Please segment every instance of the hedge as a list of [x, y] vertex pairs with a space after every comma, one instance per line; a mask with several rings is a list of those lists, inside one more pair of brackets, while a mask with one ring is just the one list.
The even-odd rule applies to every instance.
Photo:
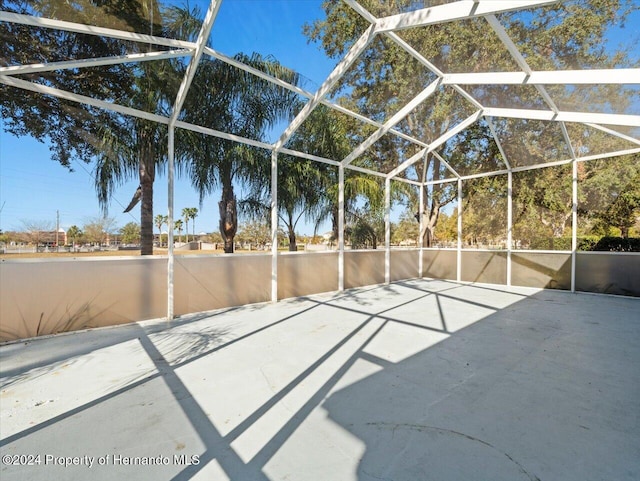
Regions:
[[[605, 237], [591, 236], [577, 237], [577, 251], [598, 251], [621, 252], [640, 252], [640, 238]], [[551, 238], [534, 238], [530, 243], [530, 249], [535, 250], [563, 250], [567, 251], [571, 250], [572, 241], [571, 237]]]

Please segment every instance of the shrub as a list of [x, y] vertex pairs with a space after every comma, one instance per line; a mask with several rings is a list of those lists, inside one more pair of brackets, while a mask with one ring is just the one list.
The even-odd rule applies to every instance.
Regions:
[[640, 252], [640, 238], [605, 237], [602, 237], [591, 250], [596, 251], [625, 252]]
[[[535, 250], [562, 250], [569, 251], [572, 247], [572, 237], [560, 237], [558, 238], [548, 237], [542, 238], [535, 238], [530, 241], [530, 249]], [[593, 250], [599, 240], [599, 236], [586, 236], [577, 238], [577, 251], [586, 251]]]

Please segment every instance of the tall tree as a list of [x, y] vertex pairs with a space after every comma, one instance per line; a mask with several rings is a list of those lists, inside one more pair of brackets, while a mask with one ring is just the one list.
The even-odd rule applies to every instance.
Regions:
[[[157, 166], [162, 164], [166, 155], [166, 127], [151, 121], [126, 116], [88, 106], [0, 85], [2, 112], [7, 121], [5, 129], [18, 135], [31, 135], [40, 140], [50, 142], [54, 159], [69, 167], [73, 158], [86, 162], [96, 161], [95, 184], [99, 201], [106, 215], [110, 196], [118, 184], [137, 176], [140, 184], [127, 211], [141, 200], [141, 253], [145, 255], [153, 253], [153, 185]], [[173, 101], [179, 80], [175, 75], [177, 61], [159, 61], [98, 67], [69, 69], [21, 76], [25, 79], [92, 97], [111, 101], [151, 113], [164, 113]], [[58, 19], [152, 35], [174, 34], [173, 26], [166, 23], [158, 0], [124, 0], [117, 2], [94, 0], [65, 1], [7, 0], [2, 8], [19, 13], [37, 14]], [[0, 27], [0, 34], [12, 47], [6, 61], [7, 65], [112, 56], [149, 51], [155, 47], [148, 44], [4, 23]]]
[[83, 233], [79, 227], [75, 225], [72, 225], [67, 231], [67, 238], [71, 240], [71, 245], [75, 248], [76, 244], [78, 241], [83, 235]]
[[[201, 62], [184, 105], [183, 120], [256, 140], [263, 140], [269, 129], [281, 121], [291, 119], [299, 104], [295, 94], [283, 88], [221, 61], [207, 58]], [[201, 201], [217, 187], [221, 187], [221, 198], [218, 204], [220, 217], [220, 232], [223, 238], [225, 253], [232, 253], [238, 225], [238, 209], [234, 186], [237, 181], [252, 182], [261, 164], [270, 164], [270, 153], [264, 150], [226, 140], [189, 131], [179, 131], [177, 145], [186, 161], [183, 166], [200, 195]], [[251, 55], [237, 54], [234, 59], [293, 84], [297, 83], [298, 75], [282, 66], [272, 57], [265, 58], [258, 54]]]
[[174, 222], [174, 228], [178, 231], [179, 237], [179, 242], [182, 242], [181, 235], [183, 227], [184, 227], [182, 219], [176, 219]]
[[139, 244], [140, 238], [140, 227], [136, 222], [130, 222], [123, 226], [120, 230], [121, 237], [122, 243], [127, 244]]
[[162, 237], [162, 226], [166, 224], [168, 224], [168, 216], [159, 214], [157, 214], [154, 218], [154, 224], [158, 229], [160, 246], [164, 245], [163, 244]]
[[[187, 238], [187, 242], [189, 242], [188, 230], [188, 226], [189, 220], [194, 220], [197, 215], [198, 210], [194, 207], [190, 207], [192, 208], [183, 208], [181, 213], [185, 223], [185, 227]], [[193, 232], [194, 236], [193, 238], [195, 241], [195, 227], [193, 227]]]
[[[306, 152], [333, 160], [339, 161], [345, 158], [356, 144], [364, 139], [365, 132], [358, 131], [353, 120], [320, 104], [309, 116], [292, 137], [287, 146], [302, 152]], [[289, 188], [287, 193], [287, 182], [279, 182], [279, 188], [285, 188], [285, 199], [299, 195], [304, 202], [305, 214], [315, 221], [316, 229], [325, 221], [330, 220], [334, 239], [339, 237], [339, 207], [338, 202], [339, 178], [338, 167], [317, 163], [313, 167], [315, 173], [306, 172], [305, 185], [295, 189]], [[346, 170], [344, 182], [344, 203], [345, 225], [356, 222], [364, 210], [374, 211], [374, 215], [380, 214], [383, 206], [384, 189], [379, 178], [356, 171]], [[306, 165], [304, 160], [296, 159], [292, 161], [301, 167]], [[285, 164], [283, 175], [289, 175], [289, 171]], [[358, 215], [358, 207], [362, 211]]]
[[[623, 23], [634, 3], [628, 0], [587, 0], [583, 2], [563, 2], [536, 9], [534, 22], [531, 15], [515, 12], [500, 14], [500, 20], [523, 53], [532, 68], [542, 70], [592, 67], [596, 65], [602, 67], [626, 66], [629, 62], [627, 52], [614, 52], [603, 40], [609, 27]], [[384, 35], [378, 35], [353, 64], [332, 94], [342, 104], [379, 121], [387, 120], [435, 79], [435, 75], [397, 44]], [[398, 35], [443, 72], [488, 71], [507, 71], [519, 68], [506, 48], [499, 48], [500, 43], [483, 18], [478, 18], [403, 30]], [[472, 113], [476, 108], [452, 88], [440, 86], [430, 98], [405, 117], [395, 128], [424, 142], [432, 142]], [[370, 24], [344, 2], [323, 2], [325, 17], [305, 27], [304, 32], [311, 41], [318, 42], [330, 57], [342, 57]], [[362, 155], [364, 166], [387, 172], [415, 152], [415, 145], [409, 145], [398, 137], [387, 134]], [[535, 90], [505, 86], [488, 86], [464, 87], [486, 105], [502, 105], [506, 101], [512, 102], [509, 106], [525, 106], [529, 108], [548, 108]], [[589, 104], [605, 106], [610, 103], [618, 109], [628, 103], [633, 90], [606, 86], [589, 89], [556, 89], [552, 94], [566, 106], [587, 100]], [[441, 209], [455, 197], [452, 184], [436, 184], [426, 190], [422, 236], [426, 245], [430, 245]], [[427, 4], [410, 0], [393, 0], [386, 2], [362, 0], [360, 4], [378, 18], [414, 9]], [[421, 180], [423, 171], [435, 182], [450, 176], [439, 157], [430, 155], [411, 172], [407, 168], [407, 174]], [[517, 132], [516, 137], [528, 135], [530, 148], [536, 150], [535, 144], [540, 135], [529, 127]], [[489, 143], [491, 136], [489, 130], [482, 127], [481, 132], [485, 139], [471, 137], [459, 138], [461, 142]], [[450, 142], [440, 150], [443, 155], [452, 147]]]

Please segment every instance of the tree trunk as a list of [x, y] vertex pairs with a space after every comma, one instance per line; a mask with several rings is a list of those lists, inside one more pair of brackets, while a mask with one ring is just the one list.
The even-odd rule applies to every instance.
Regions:
[[287, 225], [289, 244], [289, 252], [297, 252], [297, 243], [295, 231], [295, 226], [294, 228], [295, 223], [293, 217], [289, 211], [288, 216], [288, 221]]
[[295, 232], [290, 228], [288, 229], [289, 247], [289, 251], [292, 252], [297, 252], [297, 245]]
[[224, 242], [224, 253], [234, 253], [234, 240], [237, 230], [237, 217], [236, 200], [231, 182], [230, 181], [223, 186], [222, 193], [222, 198], [219, 204], [220, 226], [220, 232]]
[[340, 242], [339, 241], [339, 210], [337, 204], [332, 207], [332, 230], [336, 243]]
[[[425, 189], [423, 212], [422, 232], [420, 234], [423, 240], [423, 247], [433, 247], [434, 231], [438, 221], [441, 207], [441, 187], [438, 183], [433, 186], [433, 191], [431, 197], [431, 204], [429, 207], [429, 196], [426, 187], [422, 187]], [[440, 160], [436, 157], [429, 156], [429, 159], [433, 161], [433, 176], [434, 180], [438, 180], [440, 177]]]
[[149, 141], [151, 137], [144, 127], [141, 134], [147, 138], [145, 143], [144, 139], [141, 146], [139, 172], [141, 191], [141, 255], [153, 255], [153, 242], [154, 238], [153, 229], [153, 187], [155, 172], [155, 165], [154, 150]]
[[425, 195], [425, 205], [423, 209], [423, 218], [421, 235], [423, 240], [423, 247], [433, 247], [434, 232], [439, 216], [441, 204], [438, 198], [433, 194], [432, 199], [431, 206], [428, 206]]

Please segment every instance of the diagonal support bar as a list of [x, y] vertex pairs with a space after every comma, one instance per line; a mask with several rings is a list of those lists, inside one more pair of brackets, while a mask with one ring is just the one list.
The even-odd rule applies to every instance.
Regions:
[[143, 53], [138, 53], [119, 56], [105, 57], [67, 61], [23, 65], [4, 67], [0, 67], [0, 75], [10, 75], [29, 74], [59, 70], [82, 68], [137, 62], [152, 61], [182, 57], [192, 55], [194, 51], [187, 49], [179, 49], [181, 50], [158, 51]]
[[196, 49], [190, 61], [183, 79], [177, 94], [170, 119], [170, 126], [174, 125], [179, 115], [186, 97], [189, 88], [192, 82], [200, 60], [202, 56], [213, 25], [222, 1], [212, 0], [204, 20], [196, 41]]
[[378, 19], [376, 23], [376, 33], [381, 33], [448, 22], [455, 20], [475, 17], [527, 8], [532, 8], [559, 2], [556, 0], [515, 0], [511, 1], [499, 0], [463, 0], [459, 1], [390, 16]]
[[344, 166], [349, 164], [363, 153], [400, 121], [404, 118], [420, 104], [429, 97], [434, 94], [440, 84], [440, 78], [433, 82], [419, 94], [395, 114], [380, 128], [355, 149], [342, 162]]
[[357, 58], [368, 46], [375, 36], [374, 29], [371, 25], [361, 36], [346, 55], [338, 64], [318, 90], [314, 96], [302, 109], [293, 121], [289, 125], [274, 145], [275, 150], [282, 148], [287, 141], [306, 119], [312, 111], [322, 100], [345, 73]]
[[195, 44], [191, 42], [119, 30], [65, 21], [57, 20], [14, 13], [10, 12], [0, 11], [0, 21], [60, 30], [90, 35], [106, 37], [135, 42], [145, 43], [149, 44], [191, 49], [195, 47]]
[[[452, 129], [444, 134], [429, 145], [426, 152], [427, 153], [431, 152], [451, 138], [459, 133], [478, 120], [483, 112], [479, 110]], [[406, 161], [387, 174], [387, 178], [393, 178], [415, 163], [419, 159], [414, 156], [412, 158]]]

